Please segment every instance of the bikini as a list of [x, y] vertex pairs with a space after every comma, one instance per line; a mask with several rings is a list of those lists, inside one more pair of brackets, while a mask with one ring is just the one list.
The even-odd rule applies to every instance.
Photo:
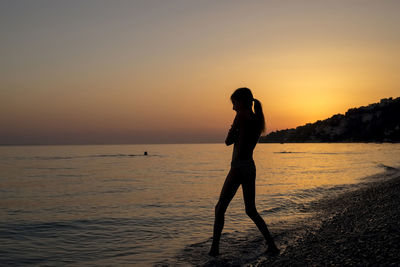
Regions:
[[235, 159], [231, 161], [231, 167], [234, 168], [244, 168], [255, 167], [255, 164], [253, 159]]

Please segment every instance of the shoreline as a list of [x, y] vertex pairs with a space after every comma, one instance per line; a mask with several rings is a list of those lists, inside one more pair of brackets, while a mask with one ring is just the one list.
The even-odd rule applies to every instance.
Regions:
[[343, 189], [341, 193], [328, 196], [302, 204], [297, 217], [292, 219], [283, 218], [281, 222], [268, 224], [268, 215], [264, 215], [270, 230], [278, 246], [282, 250], [278, 256], [265, 255], [265, 243], [264, 239], [256, 227], [242, 231], [223, 233], [221, 239], [223, 244], [220, 255], [216, 257], [208, 256], [208, 251], [211, 244], [212, 237], [197, 243], [188, 244], [172, 259], [157, 262], [154, 266], [171, 266], [178, 265], [201, 266], [324, 266], [329, 265], [340, 266], [357, 265], [355, 266], [400, 264], [400, 246], [399, 242], [400, 238], [400, 168], [383, 165], [385, 171], [366, 176], [357, 183]]
[[263, 256], [247, 266], [310, 266], [333, 265], [381, 265], [400, 264], [400, 242], [400, 173], [399, 169], [393, 169], [391, 178], [380, 181], [371, 181], [354, 191], [346, 192], [334, 198], [323, 199], [311, 205], [310, 209], [316, 212], [315, 220], [320, 221], [320, 227], [306, 233], [292, 244], [288, 246], [278, 256], [272, 257]]

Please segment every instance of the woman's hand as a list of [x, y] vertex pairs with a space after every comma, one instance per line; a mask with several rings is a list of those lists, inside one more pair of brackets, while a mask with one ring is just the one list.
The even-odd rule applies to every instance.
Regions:
[[234, 120], [233, 124], [232, 124], [225, 141], [225, 144], [228, 146], [236, 142], [239, 136], [239, 129], [241, 118], [241, 116], [237, 113]]

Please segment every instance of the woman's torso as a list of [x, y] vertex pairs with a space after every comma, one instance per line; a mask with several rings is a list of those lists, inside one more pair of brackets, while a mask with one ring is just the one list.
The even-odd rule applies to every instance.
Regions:
[[261, 133], [259, 123], [254, 113], [250, 113], [245, 115], [244, 118], [240, 125], [239, 130], [238, 136], [234, 144], [232, 159], [233, 161], [242, 160], [249, 160], [253, 158], [253, 151], [259, 139]]

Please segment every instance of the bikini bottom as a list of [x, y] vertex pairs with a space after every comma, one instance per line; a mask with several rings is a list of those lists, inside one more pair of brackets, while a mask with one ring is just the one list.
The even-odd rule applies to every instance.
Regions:
[[255, 179], [255, 175], [256, 169], [255, 164], [253, 159], [249, 159], [245, 160], [232, 160], [231, 165], [231, 169], [234, 169], [240, 172], [242, 178], [246, 179], [254, 177]]

